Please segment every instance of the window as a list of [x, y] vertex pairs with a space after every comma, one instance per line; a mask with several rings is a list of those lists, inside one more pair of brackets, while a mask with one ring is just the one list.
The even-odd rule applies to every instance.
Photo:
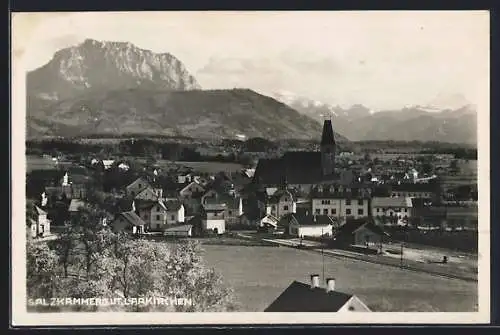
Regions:
[[332, 210], [331, 208], [331, 213], [332, 215], [336, 215], [336, 210], [334, 207]]
[[328, 215], [328, 209], [323, 209], [323, 213], [324, 215]]
[[287, 211], [289, 208], [289, 206], [285, 205], [283, 208], [283, 210]]
[[351, 215], [351, 209], [346, 209], [346, 215]]
[[358, 215], [363, 215], [363, 209], [358, 209]]
[[230, 209], [228, 212], [228, 215], [232, 215], [232, 211]]
[[171, 220], [175, 220], [175, 215], [171, 215]]
[[320, 209], [316, 209], [315, 211], [316, 212], [314, 213], [319, 215], [321, 213]]
[[289, 200], [288, 197], [285, 197], [284, 200], [286, 202], [290, 201]]
[[143, 186], [139, 183], [138, 186], [140, 188]]
[[345, 204], [346, 206], [350, 206], [351, 204], [351, 200], [350, 199], [346, 199]]
[[376, 212], [380, 212], [380, 208], [378, 208], [377, 207]]
[[156, 215], [156, 220], [160, 220], [160, 215]]
[[363, 199], [358, 199], [358, 204], [359, 206], [363, 206], [364, 202]]

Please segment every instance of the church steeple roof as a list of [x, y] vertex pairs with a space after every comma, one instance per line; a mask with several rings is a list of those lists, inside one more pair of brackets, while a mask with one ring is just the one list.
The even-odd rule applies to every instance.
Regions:
[[329, 119], [324, 121], [323, 130], [322, 132], [321, 145], [335, 145], [334, 133], [333, 132], [332, 121]]

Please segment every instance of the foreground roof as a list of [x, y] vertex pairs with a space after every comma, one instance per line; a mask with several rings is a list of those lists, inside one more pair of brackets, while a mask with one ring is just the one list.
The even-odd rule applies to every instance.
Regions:
[[297, 281], [293, 281], [281, 295], [264, 310], [266, 312], [336, 312], [344, 306], [353, 296], [353, 295], [336, 291], [328, 292], [323, 288], [311, 288], [310, 285]]

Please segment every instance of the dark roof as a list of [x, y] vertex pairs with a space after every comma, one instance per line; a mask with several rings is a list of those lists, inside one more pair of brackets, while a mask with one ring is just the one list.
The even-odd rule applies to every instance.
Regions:
[[344, 199], [367, 199], [371, 198], [371, 188], [367, 187], [348, 187], [341, 185], [335, 185], [332, 184], [328, 185], [317, 185], [312, 188], [311, 193], [311, 198], [321, 198]]
[[331, 120], [325, 120], [324, 123], [323, 127], [322, 136], [320, 144], [323, 145], [334, 145], [335, 143], [334, 134]]
[[293, 281], [281, 294], [278, 298], [267, 307], [263, 312], [336, 312], [346, 304], [353, 296], [353, 295], [335, 291], [328, 292], [323, 288], [311, 288], [310, 285], [296, 281]]
[[276, 185], [287, 184], [312, 184], [320, 182], [324, 180], [322, 172], [321, 157], [321, 153], [314, 151], [294, 151], [292, 152], [286, 152], [281, 158], [275, 159], [260, 159], [256, 168], [254, 179], [257, 183], [264, 184], [272, 184]]
[[180, 201], [176, 200], [169, 200], [163, 202], [168, 211], [170, 211], [179, 210], [183, 204]]
[[147, 224], [134, 212], [132, 211], [126, 211], [128, 212], [123, 212], [118, 215], [126, 220], [126, 221], [135, 226], [142, 226]]
[[374, 233], [379, 235], [383, 235], [387, 236], [388, 234], [381, 228], [373, 223], [372, 219], [368, 219], [364, 218], [366, 219], [361, 219], [347, 220], [345, 224], [339, 227], [335, 236], [338, 238], [344, 236], [352, 235], [355, 231], [363, 226], [364, 228], [368, 229]]

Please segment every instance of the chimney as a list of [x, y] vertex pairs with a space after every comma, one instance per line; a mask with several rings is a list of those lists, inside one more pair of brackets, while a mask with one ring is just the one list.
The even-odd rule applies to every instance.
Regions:
[[311, 278], [311, 289], [318, 288], [319, 286], [319, 275], [317, 274], [313, 274], [309, 277]]
[[327, 289], [326, 287], [327, 292], [333, 292], [335, 289], [335, 278], [328, 278], [326, 279], [327, 285]]

